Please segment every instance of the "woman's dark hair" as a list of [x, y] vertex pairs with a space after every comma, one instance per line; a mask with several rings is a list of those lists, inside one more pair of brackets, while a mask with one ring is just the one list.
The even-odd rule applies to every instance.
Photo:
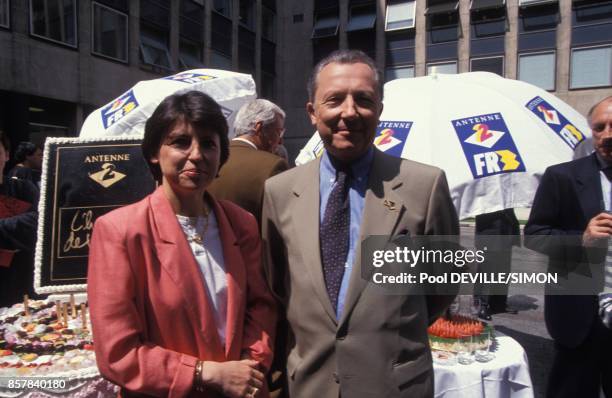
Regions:
[[155, 179], [159, 182], [162, 176], [159, 164], [152, 163], [151, 159], [158, 154], [164, 139], [170, 132], [173, 127], [179, 121], [192, 125], [196, 134], [202, 131], [215, 133], [219, 136], [220, 146], [220, 167], [226, 162], [229, 155], [228, 125], [220, 107], [209, 95], [196, 91], [191, 91], [183, 94], [176, 94], [166, 97], [157, 107], [146, 123], [144, 136], [141, 146], [143, 154]]
[[6, 152], [10, 152], [10, 142], [8, 136], [3, 132], [5, 131], [0, 130], [0, 142], [4, 148]]
[[15, 159], [14, 159], [16, 163], [21, 163], [25, 161], [27, 157], [32, 155], [39, 149], [43, 149], [38, 146], [30, 142], [20, 142], [17, 147], [15, 151]]

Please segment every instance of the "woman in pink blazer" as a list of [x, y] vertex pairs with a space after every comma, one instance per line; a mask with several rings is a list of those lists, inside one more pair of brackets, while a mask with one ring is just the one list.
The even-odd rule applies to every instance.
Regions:
[[122, 396], [182, 397], [187, 396], [218, 397], [264, 397], [268, 396], [263, 377], [272, 360], [271, 346], [276, 319], [276, 308], [264, 278], [261, 263], [258, 227], [254, 217], [230, 202], [217, 201], [205, 191], [228, 156], [227, 124], [218, 104], [207, 95], [194, 91], [167, 97], [158, 107], [146, 124], [142, 145], [143, 153], [160, 187], [140, 202], [113, 211], [97, 220], [90, 246], [88, 281], [88, 293], [98, 366], [103, 376], [122, 387]]

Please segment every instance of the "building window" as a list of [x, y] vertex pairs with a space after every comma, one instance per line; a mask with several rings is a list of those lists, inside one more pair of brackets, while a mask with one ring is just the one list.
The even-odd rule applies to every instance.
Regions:
[[574, 0], [572, 14], [572, 46], [581, 46], [608, 43], [612, 42], [612, 2], [594, 2], [586, 0], [580, 1]]
[[232, 14], [231, 10], [232, 6], [232, 1], [230, 0], [214, 0], [213, 3], [213, 10], [220, 14], [225, 16], [229, 18], [231, 18]]
[[10, 7], [9, 0], [0, 0], [0, 27], [6, 28], [10, 28]]
[[365, 5], [353, 6], [350, 8], [350, 12], [348, 24], [346, 30], [347, 32], [351, 32], [365, 30], [373, 29], [375, 27], [376, 15], [376, 4], [369, 5]]
[[213, 13], [211, 16], [211, 49], [223, 54], [227, 57], [231, 59], [232, 49], [232, 21], [229, 19], [219, 14]]
[[204, 21], [204, 7], [203, 7], [192, 0], [181, 0], [180, 4], [179, 35], [190, 40], [203, 43]]
[[549, 52], [524, 54], [519, 54], [518, 79], [539, 87], [545, 90], [552, 91], [555, 89], [555, 68], [556, 56], [554, 51]]
[[559, 20], [559, 10], [558, 3], [554, 2], [536, 6], [522, 7], [519, 10], [519, 23], [518, 52], [551, 50], [556, 48], [557, 38], [557, 34], [556, 30]]
[[276, 70], [276, 46], [273, 42], [263, 39], [261, 42], [261, 69], [265, 72], [272, 74], [274, 74]]
[[385, 30], [389, 31], [412, 28], [415, 28], [415, 13], [416, 1], [396, 1], [390, 0], [387, 5], [385, 24]]
[[276, 42], [276, 15], [275, 11], [265, 6], [262, 6], [262, 22], [261, 26], [262, 30], [262, 36], [263, 38], [272, 42]]
[[238, 34], [238, 67], [241, 72], [252, 74], [255, 72], [255, 49], [256, 37], [255, 33], [244, 27], [240, 27]]
[[30, 31], [32, 35], [77, 48], [77, 30], [76, 26], [77, 22], [76, 17], [77, 13], [75, 0], [30, 0]]
[[401, 67], [405, 65], [413, 65], [415, 62], [415, 30], [406, 30], [386, 33], [386, 54], [385, 58], [386, 62], [386, 68], [392, 68]]
[[180, 5], [179, 34], [179, 66], [183, 69], [191, 69], [204, 67], [203, 62], [203, 52], [204, 42], [203, 38], [204, 26], [204, 8], [201, 4], [197, 3], [192, 0], [181, 0]]
[[459, 22], [458, 1], [444, 2], [429, 0], [426, 12], [427, 22], [427, 53], [426, 58], [429, 62], [436, 61], [444, 61], [457, 58], [458, 48], [458, 40], [461, 35], [461, 30]]
[[95, 2], [92, 5], [92, 45], [94, 54], [107, 57], [124, 62], [128, 61], [127, 49], [128, 45], [128, 16], [125, 14]]
[[336, 36], [338, 32], [339, 23], [338, 10], [333, 10], [331, 11], [324, 11], [316, 12], [315, 18], [315, 22], [311, 38], [315, 39]]
[[166, 69], [172, 69], [172, 66], [170, 56], [168, 49], [168, 33], [163, 31], [141, 24], [140, 35], [141, 42], [140, 46], [142, 61], [145, 64]]
[[442, 63], [436, 64], [427, 64], [427, 75], [438, 74], [457, 74], [457, 62], [453, 61], [453, 62]]
[[204, 68], [204, 65], [202, 61], [202, 43], [194, 42], [184, 38], [180, 38], [179, 47], [179, 64], [182, 69], [191, 69]]
[[242, 25], [253, 31], [255, 30], [255, 5], [253, 0], [240, 0], [239, 7], [239, 20]]
[[470, 71], [474, 72], [479, 71], [495, 73], [503, 77], [504, 75], [504, 56], [494, 56], [496, 57], [472, 58], [470, 61]]
[[407, 65], [405, 66], [399, 66], [387, 67], [385, 70], [385, 81], [387, 82], [395, 79], [404, 78], [414, 78], [414, 65]]
[[219, 69], [227, 70], [231, 70], [232, 68], [232, 62], [231, 57], [228, 56], [222, 53], [216, 51], [212, 51], [211, 54], [211, 67]]
[[607, 46], [586, 48], [573, 49], [571, 55], [570, 84], [570, 89], [610, 86], [612, 85], [612, 45]]

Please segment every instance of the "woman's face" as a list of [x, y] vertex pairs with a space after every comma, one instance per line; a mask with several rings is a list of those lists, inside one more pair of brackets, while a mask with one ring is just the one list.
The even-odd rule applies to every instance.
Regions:
[[157, 155], [150, 160], [154, 163], [159, 164], [162, 175], [162, 184], [171, 189], [178, 196], [193, 194], [201, 194], [217, 175], [220, 162], [220, 143], [218, 134], [211, 131], [199, 131], [197, 135], [193, 126], [182, 121], [178, 121], [171, 129], [169, 133], [164, 139]]

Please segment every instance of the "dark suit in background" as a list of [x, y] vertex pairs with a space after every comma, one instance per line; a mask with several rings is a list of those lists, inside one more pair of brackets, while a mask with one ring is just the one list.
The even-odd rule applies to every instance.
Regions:
[[[582, 246], [582, 236], [590, 220], [602, 211], [603, 200], [598, 160], [594, 155], [547, 168], [541, 180], [525, 230], [525, 246], [549, 255], [549, 271], [563, 275], [576, 270], [594, 259]], [[555, 343], [556, 353], [549, 378], [548, 397], [598, 397], [600, 384], [610, 397], [612, 393], [612, 332], [605, 328], [597, 315], [598, 305], [596, 295], [545, 295], [545, 319], [547, 328]]]
[[[520, 226], [513, 209], [509, 208], [494, 212], [477, 215], [475, 219], [475, 245], [480, 248], [487, 247], [486, 261], [479, 266], [479, 272], [507, 273], [511, 271], [512, 253], [512, 247], [520, 244]], [[506, 311], [508, 285], [498, 286], [493, 290], [488, 286], [478, 285], [475, 288], [480, 299], [481, 311], [487, 310], [493, 313]]]

